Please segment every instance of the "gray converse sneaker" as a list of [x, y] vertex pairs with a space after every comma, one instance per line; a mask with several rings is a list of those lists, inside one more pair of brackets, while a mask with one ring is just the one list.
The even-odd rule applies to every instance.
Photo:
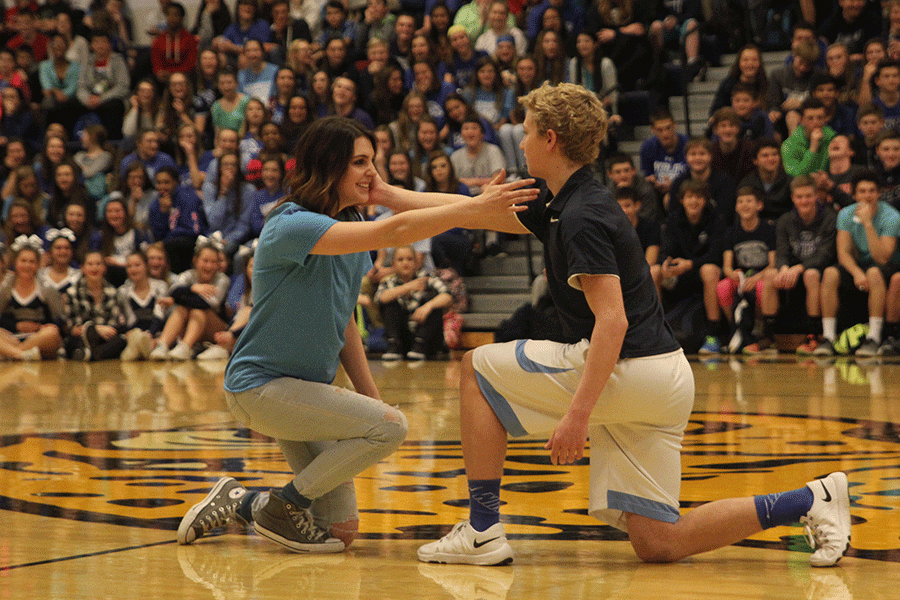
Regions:
[[177, 534], [177, 540], [180, 545], [189, 544], [212, 530], [223, 527], [233, 518], [238, 517], [237, 512], [247, 491], [241, 484], [231, 477], [222, 477], [216, 484], [205, 498], [190, 509], [180, 523]]
[[254, 528], [261, 535], [295, 552], [324, 553], [342, 552], [345, 548], [344, 543], [336, 538], [330, 537], [329, 533], [315, 525], [313, 517], [309, 510], [295, 505], [284, 499], [279, 489], [271, 489], [269, 495], [269, 500], [261, 510], [254, 514]]
[[806, 516], [800, 518], [800, 522], [805, 524], [810, 544], [815, 550], [810, 559], [811, 565], [817, 567], [826, 567], [835, 565], [846, 552], [849, 546], [851, 534], [848, 485], [846, 475], [841, 472], [835, 472], [824, 478], [807, 483], [814, 496], [814, 502]]
[[449, 533], [439, 540], [421, 546], [418, 550], [419, 561], [426, 562], [483, 565], [504, 565], [513, 561], [513, 549], [508, 543], [502, 523], [496, 523], [483, 532], [478, 532], [470, 525], [469, 521], [461, 521]]

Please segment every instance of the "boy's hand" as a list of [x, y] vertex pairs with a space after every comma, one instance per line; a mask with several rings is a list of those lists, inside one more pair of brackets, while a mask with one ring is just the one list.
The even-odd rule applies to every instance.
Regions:
[[557, 465], [574, 463], [583, 457], [588, 434], [587, 419], [578, 417], [567, 411], [558, 424], [551, 437], [544, 447], [551, 451], [551, 463]]
[[431, 308], [426, 304], [419, 307], [414, 311], [410, 317], [410, 319], [417, 323], [424, 323], [431, 311]]
[[822, 140], [823, 136], [823, 132], [821, 128], [815, 128], [810, 133], [810, 151], [817, 152]]
[[423, 277], [425, 276], [414, 279], [407, 284], [408, 290], [411, 292], [424, 291], [428, 280], [428, 277]]
[[855, 214], [859, 219], [863, 225], [871, 224], [874, 215], [872, 210], [869, 204], [865, 202], [858, 202], [856, 205]]

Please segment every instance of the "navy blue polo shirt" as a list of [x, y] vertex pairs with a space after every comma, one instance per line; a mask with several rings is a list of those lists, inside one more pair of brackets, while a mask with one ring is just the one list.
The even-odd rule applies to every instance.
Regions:
[[675, 351], [680, 347], [665, 317], [637, 233], [609, 191], [593, 177], [590, 166], [575, 171], [555, 197], [548, 192], [529, 204], [527, 210], [516, 214], [520, 222], [544, 244], [544, 262], [547, 273], [548, 287], [560, 317], [566, 342], [572, 343], [591, 338], [595, 319], [582, 291], [575, 287], [578, 275], [616, 275], [620, 281], [628, 326], [619, 358], [645, 357]]

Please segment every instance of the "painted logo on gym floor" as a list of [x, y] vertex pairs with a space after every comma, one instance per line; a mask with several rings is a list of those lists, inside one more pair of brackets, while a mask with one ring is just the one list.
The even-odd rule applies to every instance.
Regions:
[[[221, 475], [232, 475], [249, 488], [263, 490], [284, 484], [291, 475], [275, 442], [245, 429], [208, 428], [157, 431], [59, 433], [0, 437], [0, 509], [64, 518], [172, 530], [189, 507], [202, 498]], [[716, 499], [790, 489], [839, 469], [848, 473], [854, 524], [851, 555], [900, 562], [900, 543], [894, 526], [900, 516], [900, 428], [896, 424], [848, 419], [825, 419], [800, 416], [695, 412], [683, 442], [682, 510]], [[356, 478], [362, 537], [373, 539], [432, 539], [467, 514], [467, 495], [460, 443], [407, 441], [394, 455]], [[511, 539], [568, 539], [625, 540], [624, 534], [588, 516], [588, 459], [571, 466], [553, 466], [540, 439], [510, 442], [501, 498], [507, 533]], [[766, 531], [746, 541], [744, 545], [809, 551], [800, 525]]]

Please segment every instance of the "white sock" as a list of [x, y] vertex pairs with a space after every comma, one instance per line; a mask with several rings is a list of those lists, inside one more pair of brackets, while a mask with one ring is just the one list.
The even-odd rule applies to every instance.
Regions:
[[834, 342], [836, 338], [836, 317], [822, 317], [823, 337], [829, 341]]
[[867, 336], [868, 338], [873, 340], [877, 343], [881, 341], [881, 336], [883, 323], [884, 319], [881, 317], [876, 317], [870, 316], [869, 321], [869, 332]]

